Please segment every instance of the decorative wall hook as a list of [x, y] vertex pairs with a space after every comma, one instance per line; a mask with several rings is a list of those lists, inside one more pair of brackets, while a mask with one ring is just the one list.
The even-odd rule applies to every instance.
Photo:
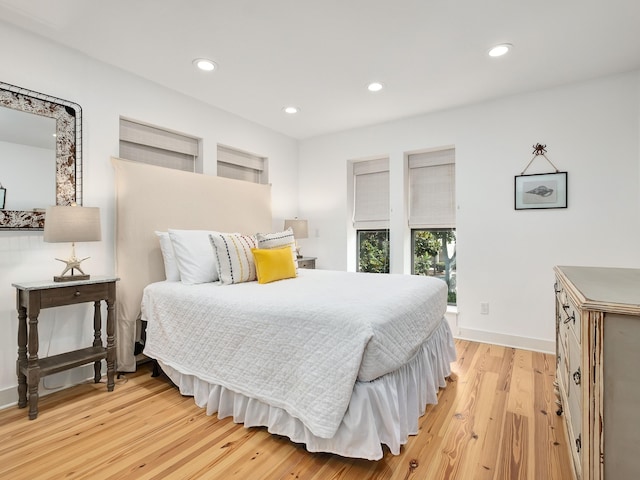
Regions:
[[540, 143], [536, 143], [538, 144], [533, 145], [534, 150], [535, 151], [531, 152], [537, 156], [540, 155], [544, 155], [546, 152], [546, 145], [541, 145]]
[[558, 168], [550, 161], [546, 155], [546, 146], [539, 143], [533, 145], [533, 153], [534, 155], [525, 168], [521, 173], [521, 175], [524, 175], [526, 171], [534, 160], [539, 156], [544, 157], [547, 161], [552, 166], [556, 173], [559, 172]]

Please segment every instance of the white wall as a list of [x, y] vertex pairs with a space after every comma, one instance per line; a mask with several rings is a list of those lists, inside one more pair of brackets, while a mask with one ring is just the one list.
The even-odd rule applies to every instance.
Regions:
[[[456, 148], [457, 230], [458, 336], [548, 351], [554, 350], [553, 269], [554, 264], [640, 267], [639, 71], [627, 74], [511, 97], [467, 107], [339, 133], [300, 142], [300, 215], [309, 219], [311, 237], [302, 244], [305, 254], [316, 256], [318, 268], [354, 269], [355, 254], [344, 249], [346, 244], [353, 248], [347, 198], [347, 160], [388, 154], [391, 164], [391, 259], [393, 272], [409, 272], [409, 248], [403, 170], [405, 152], [452, 145]], [[568, 209], [514, 211], [514, 175], [519, 175], [532, 157], [532, 145], [539, 142], [547, 145], [548, 157], [562, 171], [568, 171]], [[549, 166], [539, 157], [527, 173], [541, 172]], [[490, 303], [489, 315], [480, 315], [480, 302]]]
[[[113, 274], [115, 269], [114, 258], [114, 176], [109, 157], [118, 155], [119, 131], [119, 117], [124, 116], [200, 137], [204, 143], [205, 171], [215, 171], [216, 144], [221, 143], [268, 157], [272, 195], [274, 229], [282, 229], [283, 219], [297, 215], [297, 142], [290, 138], [142, 79], [106, 65], [0, 22], [0, 44], [4, 46], [0, 66], [0, 79], [5, 82], [72, 101], [81, 105], [83, 112], [84, 155], [83, 160], [84, 205], [101, 207], [103, 241], [77, 245], [78, 256], [92, 256], [83, 265], [90, 274]], [[17, 320], [13, 282], [45, 279], [60, 273], [62, 265], [53, 258], [68, 256], [70, 245], [42, 243], [42, 231], [0, 231], [0, 324], [4, 332], [0, 337], [0, 406], [17, 400], [15, 366], [17, 354]], [[90, 345], [92, 338], [89, 306], [71, 306], [43, 311], [40, 316], [40, 352], [43, 356]], [[63, 372], [45, 379], [49, 388], [92, 376], [90, 368], [85, 371]]]

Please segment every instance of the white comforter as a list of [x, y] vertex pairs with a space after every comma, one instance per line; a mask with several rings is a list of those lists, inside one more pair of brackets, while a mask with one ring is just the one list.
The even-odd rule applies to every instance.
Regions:
[[148, 322], [145, 354], [159, 360], [184, 374], [189, 374], [282, 409], [300, 420], [313, 434], [323, 438], [331, 438], [338, 428], [349, 403], [355, 381], [369, 381], [395, 370], [412, 358], [442, 318], [446, 308], [446, 283], [433, 278], [403, 275], [385, 275], [301, 269], [297, 278], [261, 285], [255, 282], [224, 286], [213, 283], [185, 286], [178, 282], [158, 282], [145, 288], [142, 304], [142, 318]]

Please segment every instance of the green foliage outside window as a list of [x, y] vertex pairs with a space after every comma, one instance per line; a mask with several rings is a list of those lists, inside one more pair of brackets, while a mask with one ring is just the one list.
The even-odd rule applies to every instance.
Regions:
[[362, 272], [379, 273], [389, 273], [389, 230], [360, 230], [357, 232], [358, 246], [358, 271]]
[[456, 269], [456, 254], [455, 245], [456, 239], [455, 230], [450, 229], [446, 230], [413, 230], [413, 273], [419, 275], [424, 275], [435, 276], [445, 281], [449, 287], [448, 298], [448, 304], [456, 304], [457, 298], [455, 281]]

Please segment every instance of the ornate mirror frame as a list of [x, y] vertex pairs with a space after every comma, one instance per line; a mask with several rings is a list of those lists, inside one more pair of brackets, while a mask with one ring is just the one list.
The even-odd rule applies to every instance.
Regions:
[[[56, 205], [69, 205], [73, 203], [82, 204], [82, 109], [78, 104], [37, 92], [0, 82], [0, 106], [28, 113], [54, 118], [56, 122]], [[0, 210], [0, 229], [9, 230], [40, 230], [44, 228], [45, 215], [44, 211]]]

